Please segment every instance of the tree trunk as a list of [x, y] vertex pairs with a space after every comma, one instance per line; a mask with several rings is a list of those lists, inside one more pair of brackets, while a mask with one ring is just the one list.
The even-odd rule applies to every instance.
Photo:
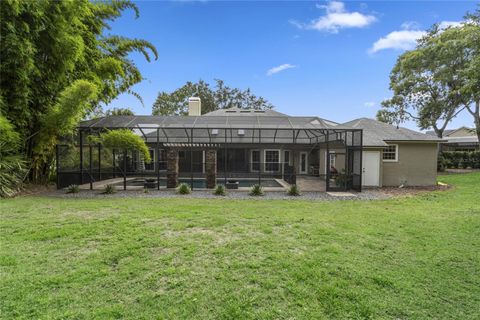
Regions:
[[475, 110], [473, 115], [474, 117], [475, 129], [479, 144], [480, 142], [480, 100], [475, 102]]

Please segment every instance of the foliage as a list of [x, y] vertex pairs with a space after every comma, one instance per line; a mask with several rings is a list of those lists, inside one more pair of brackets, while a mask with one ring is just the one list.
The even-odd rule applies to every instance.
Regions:
[[103, 194], [113, 194], [117, 192], [116, 187], [114, 185], [110, 184], [106, 184], [104, 188]]
[[188, 115], [188, 97], [198, 97], [201, 99], [202, 113], [203, 114], [219, 109], [231, 108], [233, 107], [237, 108], [270, 109], [274, 106], [262, 97], [258, 97], [251, 92], [250, 89], [243, 90], [226, 86], [223, 80], [215, 79], [215, 87], [212, 89], [209, 84], [200, 79], [197, 83], [187, 82], [185, 85], [171, 93], [164, 92], [160, 92], [153, 106], [152, 111], [153, 115]]
[[33, 170], [30, 178], [43, 181], [53, 167], [54, 155], [54, 147], [60, 135], [70, 132], [80, 119], [86, 116], [123, 93], [135, 93], [131, 91], [132, 86], [141, 81], [142, 77], [137, 67], [128, 56], [131, 52], [141, 52], [149, 62], [150, 58], [149, 49], [157, 59], [156, 49], [149, 42], [138, 39], [131, 39], [108, 34], [109, 23], [119, 17], [125, 9], [132, 9], [138, 17], [138, 10], [134, 4], [128, 0], [110, 1], [57, 1], [53, 0], [32, 1], [9, 0], [0, 2], [0, 32], [1, 36], [0, 53], [2, 60], [0, 67], [0, 113], [6, 116], [23, 142], [18, 154], [23, 154]]
[[442, 160], [442, 164], [444, 168], [465, 168], [480, 169], [480, 151], [443, 151], [439, 156]]
[[295, 184], [292, 185], [291, 184], [287, 191], [287, 194], [290, 196], [300, 196], [301, 194], [299, 189], [297, 185]]
[[11, 197], [21, 190], [26, 171], [26, 165], [24, 159], [17, 154], [20, 144], [20, 137], [18, 133], [14, 131], [14, 128], [6, 118], [0, 115], [0, 198]]
[[66, 188], [66, 192], [67, 194], [74, 193], [79, 193], [80, 189], [78, 185], [74, 184], [71, 185], [70, 185]]
[[344, 187], [346, 186], [349, 181], [350, 177], [346, 174], [344, 169], [342, 169], [342, 172], [337, 174], [335, 178], [335, 182], [337, 186]]
[[444, 29], [435, 24], [429, 31], [418, 43], [414, 50], [406, 52], [399, 57], [390, 75], [390, 87], [393, 92], [393, 97], [382, 102], [382, 108], [377, 114], [377, 119], [390, 123], [398, 123], [408, 120], [415, 120], [421, 129], [433, 128], [438, 137], [443, 137], [443, 133], [448, 124], [461, 112], [465, 110], [472, 114], [480, 138], [480, 26], [479, 22], [480, 10], [475, 14], [467, 15], [461, 25]]
[[105, 116], [131, 116], [135, 115], [133, 111], [131, 109], [127, 108], [112, 108], [114, 109], [110, 109], [105, 112]]
[[213, 194], [219, 196], [225, 196], [226, 194], [226, 190], [224, 185], [222, 184], [218, 184], [217, 186], [216, 184]]
[[180, 183], [177, 188], [176, 190], [177, 194], [184, 195], [190, 194], [191, 193], [191, 189], [189, 184], [185, 183]]
[[253, 184], [251, 188], [249, 194], [251, 196], [262, 196], [264, 195], [264, 191], [262, 186], [258, 184]]
[[120, 150], [135, 150], [140, 152], [146, 162], [152, 161], [147, 145], [141, 137], [137, 135], [129, 129], [117, 129], [115, 130], [111, 130], [101, 133], [99, 137], [95, 137], [91, 136], [89, 137], [92, 142], [101, 144], [108, 149], [113, 150], [113, 149]]
[[429, 192], [409, 197], [396, 197], [379, 201], [344, 200], [336, 201], [233, 200], [136, 198], [78, 199], [74, 201], [49, 197], [24, 197], [0, 201], [0, 211], [2, 288], [0, 295], [2, 318], [11, 319], [22, 317], [36, 319], [63, 318], [87, 319], [102, 318], [143, 319], [254, 319], [478, 319], [480, 258], [478, 254], [480, 219], [480, 173], [440, 176], [441, 181], [456, 187], [445, 191]]

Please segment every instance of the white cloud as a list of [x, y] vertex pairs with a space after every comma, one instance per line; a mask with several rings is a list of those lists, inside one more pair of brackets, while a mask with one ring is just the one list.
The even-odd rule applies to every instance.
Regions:
[[439, 23], [439, 28], [441, 29], [445, 29], [449, 27], [458, 27], [462, 25], [462, 23], [457, 21], [443, 21]]
[[[414, 21], [409, 21], [405, 22], [401, 25], [402, 30], [395, 31], [391, 32], [385, 36], [376, 41], [373, 45], [369, 50], [370, 53], [374, 53], [383, 50], [387, 49], [404, 50], [409, 50], [414, 49], [416, 45], [418, 40], [426, 34], [427, 32], [419, 29], [420, 25]], [[438, 24], [440, 29], [445, 29], [449, 27], [457, 27], [461, 25], [461, 22], [449, 21], [443, 21]]]
[[376, 104], [377, 103], [371, 101], [369, 102], [365, 102], [364, 105], [366, 107], [371, 108], [375, 106]]
[[418, 39], [425, 35], [425, 31], [413, 30], [403, 30], [399, 31], [394, 31], [376, 41], [368, 52], [372, 53], [379, 52], [377, 51], [388, 49], [405, 50], [409, 50], [414, 48], [416, 44]]
[[322, 16], [317, 19], [305, 24], [294, 20], [290, 20], [290, 23], [299, 28], [304, 29], [310, 29], [334, 33], [338, 33], [340, 29], [349, 28], [364, 28], [377, 20], [375, 16], [363, 14], [359, 12], [347, 12], [344, 3], [339, 1], [331, 1], [324, 5], [317, 5], [317, 8], [325, 9], [326, 15]]
[[283, 64], [272, 68], [267, 71], [267, 76], [271, 76], [272, 75], [288, 69], [295, 68], [296, 66], [297, 65], [287, 64]]

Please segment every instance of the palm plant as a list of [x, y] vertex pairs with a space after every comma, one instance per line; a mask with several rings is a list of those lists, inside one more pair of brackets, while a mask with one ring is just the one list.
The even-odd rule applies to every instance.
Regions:
[[221, 184], [218, 185], [217, 184], [214, 190], [213, 194], [219, 196], [225, 196], [226, 194], [225, 186]]
[[254, 196], [263, 196], [264, 194], [263, 187], [261, 185], [257, 184], [256, 184], [252, 186], [250, 190], [249, 195]]
[[189, 185], [185, 183], [181, 183], [177, 188], [177, 194], [184, 195], [189, 194], [191, 193], [191, 189]]

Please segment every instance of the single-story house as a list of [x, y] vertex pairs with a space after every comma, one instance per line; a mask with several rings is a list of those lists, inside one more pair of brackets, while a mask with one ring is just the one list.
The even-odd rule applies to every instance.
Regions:
[[[404, 128], [399, 128], [370, 119], [362, 118], [341, 124], [314, 116], [307, 117], [291, 116], [272, 110], [236, 109], [222, 109], [201, 115], [201, 102], [199, 98], [190, 98], [188, 116], [109, 116], [81, 122], [78, 131], [78, 144], [74, 146], [58, 145], [57, 150], [57, 186], [61, 188], [73, 184], [90, 184], [91, 189], [98, 181], [109, 181], [125, 188], [132, 186], [142, 187], [173, 188], [180, 182], [187, 182], [194, 188], [211, 188], [220, 183], [232, 186], [247, 187], [257, 183], [269, 187], [285, 188], [290, 184], [307, 185], [317, 191], [333, 191], [348, 190], [361, 191], [362, 187], [400, 186], [419, 186], [434, 185], [436, 181], [437, 150], [440, 139]], [[113, 130], [122, 128], [128, 128], [143, 138], [149, 148], [153, 163], [145, 162], [139, 153], [131, 150], [107, 150], [98, 145], [89, 144], [87, 136], [97, 134], [105, 130]]]
[[[443, 132], [443, 137], [445, 141], [440, 144], [441, 151], [471, 151], [480, 150], [480, 144], [477, 136], [473, 128], [463, 127], [455, 129], [448, 129]], [[435, 135], [434, 131], [427, 131], [427, 134], [431, 135]]]

